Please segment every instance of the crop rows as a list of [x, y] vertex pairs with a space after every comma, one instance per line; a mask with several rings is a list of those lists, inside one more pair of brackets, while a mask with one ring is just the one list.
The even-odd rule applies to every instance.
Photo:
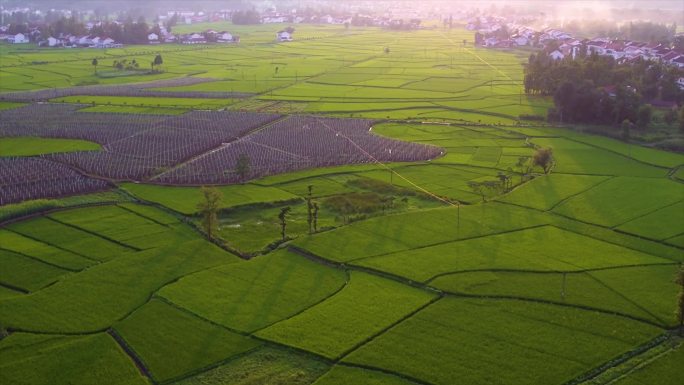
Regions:
[[242, 98], [250, 96], [249, 94], [217, 91], [168, 91], [150, 90], [159, 88], [189, 86], [191, 85], [214, 81], [214, 79], [202, 78], [187, 78], [170, 79], [138, 84], [114, 85], [104, 85], [82, 86], [63, 88], [46, 89], [33, 91], [13, 92], [0, 94], [0, 100], [27, 102], [43, 101], [55, 98], [80, 95], [93, 96], [122, 96], [145, 97], [166, 97], [189, 98]]
[[161, 172], [166, 168], [174, 165], [197, 154], [203, 153], [219, 146], [223, 143], [233, 141], [240, 136], [277, 118], [278, 115], [254, 114], [235, 112], [193, 112], [186, 115], [161, 121], [155, 124], [151, 128], [121, 139], [106, 143], [103, 152], [77, 152], [52, 155], [52, 158], [71, 165], [91, 174], [113, 179], [141, 180]]
[[47, 198], [80, 194], [104, 190], [110, 186], [107, 182], [82, 176], [64, 165], [39, 158], [0, 158], [0, 205], [15, 203], [30, 199]]
[[109, 114], [77, 112], [78, 107], [71, 105], [33, 104], [25, 107], [0, 112], [0, 136], [37, 136], [89, 140], [103, 145], [103, 151], [96, 152], [86, 151], [45, 155], [46, 158], [68, 164], [88, 174], [114, 179], [140, 180], [159, 172], [179, 162], [217, 147], [224, 143], [232, 141], [252, 130], [277, 119], [279, 115], [232, 112], [192, 112], [182, 116], [172, 117], [130, 114]]
[[[274, 174], [311, 168], [363, 163], [405, 161], [418, 161], [432, 159], [442, 154], [438, 147], [404, 142], [373, 135], [369, 133], [372, 122], [368, 120], [323, 118], [299, 116], [292, 116], [265, 129], [228, 144], [219, 150], [198, 158], [181, 167], [162, 174], [159, 178], [159, 182], [177, 184], [209, 184], [232, 183]], [[237, 160], [244, 155], [248, 156], [250, 165], [246, 175], [240, 175], [236, 168]]]

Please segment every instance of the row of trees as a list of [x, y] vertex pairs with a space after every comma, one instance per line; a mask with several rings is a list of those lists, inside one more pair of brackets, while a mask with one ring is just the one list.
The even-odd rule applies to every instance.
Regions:
[[[151, 27], [146, 23], [145, 18], [141, 16], [136, 20], [130, 17], [121, 22], [107, 21], [103, 21], [97, 24], [88, 30], [85, 24], [76, 17], [62, 17], [52, 22], [45, 22], [40, 25], [38, 29], [40, 34], [33, 37], [37, 40], [53, 36], [68, 35], [81, 36], [86, 34], [104, 37], [109, 37], [117, 42], [127, 44], [143, 44], [148, 42], [147, 37], [151, 32], [161, 35], [161, 29], [156, 23]], [[29, 24], [10, 24], [8, 33], [12, 34], [21, 33], [27, 34], [29, 31]], [[170, 28], [166, 28], [170, 33]]]
[[509, 168], [507, 173], [499, 172], [496, 179], [492, 180], [478, 181], [473, 180], [468, 182], [468, 187], [485, 201], [488, 195], [492, 195], [501, 194], [510, 191], [514, 185], [513, 175], [517, 172], [520, 176], [520, 184], [531, 175], [535, 167], [541, 168], [545, 174], [550, 173], [555, 163], [552, 148], [538, 148], [535, 152], [532, 158], [524, 157], [520, 157], [514, 168]]
[[593, 54], [575, 59], [569, 58], [557, 62], [544, 53], [532, 54], [525, 68], [524, 84], [526, 93], [553, 96], [555, 107], [549, 111], [548, 120], [575, 123], [606, 124], [618, 126], [625, 120], [636, 123], [640, 127], [645, 127], [649, 124], [652, 113], [651, 107], [647, 106], [647, 102], [654, 99], [680, 103], [684, 101], [684, 93], [679, 88], [676, 81], [681, 74], [678, 69], [661, 64], [643, 61], [632, 64], [618, 64], [610, 57], [603, 57]]

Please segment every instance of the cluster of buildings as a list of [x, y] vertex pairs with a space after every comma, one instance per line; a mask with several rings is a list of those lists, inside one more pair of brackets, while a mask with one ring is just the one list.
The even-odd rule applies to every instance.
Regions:
[[195, 44], [218, 43], [234, 43], [236, 44], [240, 42], [240, 37], [232, 34], [226, 31], [222, 31], [218, 32], [213, 30], [205, 30], [207, 31], [174, 35], [169, 33], [160, 35], [153, 32], [148, 35], [148, 44], [172, 43], [176, 43], [190, 45]]
[[469, 21], [466, 28], [477, 31], [475, 35], [475, 44], [485, 47], [496, 48], [534, 47], [545, 49], [549, 56], [556, 60], [561, 60], [567, 57], [575, 57], [584, 51], [588, 54], [594, 53], [600, 56], [611, 56], [618, 62], [633, 62], [639, 60], [657, 61], [684, 69], [684, 50], [677, 50], [661, 43], [649, 43], [625, 40], [619, 40], [601, 37], [590, 39], [577, 39], [570, 34], [559, 29], [549, 28], [537, 31], [530, 27], [506, 22], [501, 18], [491, 17], [480, 17]]

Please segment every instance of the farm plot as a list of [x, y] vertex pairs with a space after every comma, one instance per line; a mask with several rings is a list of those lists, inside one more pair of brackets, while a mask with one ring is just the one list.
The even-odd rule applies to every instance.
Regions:
[[677, 269], [676, 264], [670, 265], [654, 265], [639, 267], [622, 267], [567, 274], [551, 272], [481, 271], [455, 273], [439, 276], [429, 283], [433, 286], [449, 292], [475, 295], [538, 299], [558, 303], [579, 305], [628, 315], [666, 326], [673, 326], [676, 322], [674, 318], [673, 306], [677, 292], [673, 279]]
[[272, 254], [254, 259], [246, 263], [226, 265], [192, 275], [162, 289], [158, 295], [205, 318], [222, 325], [245, 332], [249, 332], [262, 328], [296, 314], [322, 301], [335, 293], [345, 285], [347, 277], [341, 270], [332, 269], [285, 251], [278, 251]]
[[[270, 126], [266, 129], [242, 138], [238, 141], [228, 144], [219, 150], [198, 158], [178, 168], [163, 174], [158, 178], [159, 182], [196, 184], [209, 183], [232, 183], [274, 174], [318, 167], [328, 167], [349, 164], [383, 162], [428, 160], [440, 155], [441, 151], [436, 147], [397, 141], [369, 135], [370, 121], [349, 119], [343, 120], [339, 119], [293, 116]], [[237, 159], [243, 154], [248, 154], [250, 161], [249, 172], [241, 176], [236, 169]]]
[[[85, 257], [91, 260], [105, 262], [121, 255], [132, 251], [131, 249], [105, 239], [87, 232], [58, 222], [46, 217], [42, 217], [13, 224], [7, 227], [12, 231], [30, 238], [37, 241], [53, 246], [76, 255]], [[40, 256], [46, 255], [41, 251]], [[32, 254], [29, 250], [26, 253]]]
[[124, 385], [145, 385], [149, 382], [143, 377], [130, 359], [111, 337], [104, 333], [82, 336], [36, 335], [22, 333], [15, 333], [0, 341], [0, 382], [8, 384], [24, 384], [87, 385], [109, 383]]
[[534, 138], [530, 141], [542, 147], [549, 147], [553, 149], [556, 164], [553, 172], [576, 174], [623, 176], [646, 177], [664, 177], [667, 173], [667, 169], [651, 165], [628, 157], [586, 144], [563, 138]]
[[83, 176], [65, 165], [43, 159], [31, 158], [0, 158], [0, 206], [13, 203], [18, 203], [26, 200], [76, 195], [92, 192], [102, 191], [112, 187], [108, 182]]
[[227, 253], [207, 241], [189, 238], [187, 234], [176, 232], [165, 233], [165, 244], [161, 247], [136, 253], [125, 254], [106, 263], [99, 264], [77, 274], [72, 274], [55, 284], [28, 296], [11, 297], [0, 302], [0, 317], [4, 327], [30, 331], [54, 333], [78, 333], [103, 331], [148, 301], [151, 294], [169, 282], [191, 273], [223, 264], [239, 262], [238, 258]]
[[116, 206], [104, 206], [78, 209], [51, 214], [50, 218], [63, 224], [70, 225], [90, 233], [99, 235], [120, 244], [125, 247], [141, 249], [145, 249], [156, 246], [155, 241], [163, 243], [162, 239], [157, 240], [156, 235], [172, 232], [171, 228], [160, 224], [140, 215]]
[[666, 206], [641, 217], [632, 220], [617, 227], [619, 230], [657, 240], [664, 240], [684, 233], [684, 222], [682, 219], [684, 216], [684, 201], [680, 201], [672, 205]]
[[341, 291], [334, 296], [294, 317], [287, 319], [256, 333], [260, 337], [308, 350], [332, 359], [341, 357], [394, 323], [436, 298], [434, 294], [371, 275], [352, 271], [350, 279], [350, 283]]
[[549, 216], [531, 210], [508, 205], [491, 203], [484, 205], [463, 206], [459, 209], [453, 207], [420, 211], [375, 218], [331, 231], [294, 241], [293, 245], [307, 250], [315, 254], [334, 261], [345, 262], [377, 255], [381, 255], [439, 244], [457, 240], [483, 236], [547, 224], [550, 220]]
[[58, 248], [42, 241], [9, 231], [4, 229], [0, 229], [0, 249], [12, 252], [21, 255], [39, 260], [48, 264], [72, 271], [81, 270], [96, 263], [96, 261], [70, 251]]
[[[565, 201], [554, 208], [553, 212], [575, 219], [605, 226], [617, 226], [646, 215], [652, 212], [675, 204], [684, 199], [684, 185], [664, 178], [660, 179], [625, 177], [616, 177]], [[674, 211], [655, 214], [666, 217], [676, 217], [681, 214], [681, 206], [676, 206], [672, 206]]]
[[289, 349], [278, 349], [271, 347], [262, 347], [248, 354], [232, 359], [227, 363], [176, 383], [178, 385], [224, 385], [228, 384], [236, 385], [271, 384], [304, 385], [310, 385], [329, 369], [328, 364], [311, 356], [297, 353]]
[[593, 368], [597, 362], [604, 362], [649, 340], [661, 333], [661, 329], [625, 318], [565, 307], [511, 300], [482, 300], [445, 298], [423, 310], [347, 356], [344, 361], [388, 370], [439, 385], [450, 385], [456, 383], [481, 384], [564, 383]]
[[352, 384], [377, 385], [411, 385], [416, 383], [397, 376], [377, 371], [341, 365], [336, 365], [312, 385], [343, 385]]
[[28, 291], [36, 291], [58, 280], [60, 276], [69, 272], [56, 266], [47, 264], [31, 258], [13, 253], [0, 250], [0, 264], [4, 267], [0, 272], [0, 285], [3, 285]]
[[148, 97], [133, 97], [121, 96], [117, 97], [107, 96], [95, 96], [77, 95], [60, 98], [52, 99], [51, 102], [58, 103], [72, 103], [94, 105], [108, 105], [123, 106], [181, 108], [187, 109], [214, 110], [225, 108], [232, 103], [230, 99], [198, 98]]
[[10, 157], [29, 156], [53, 153], [80, 151], [93, 151], [101, 148], [98, 144], [80, 140], [53, 139], [30, 137], [17, 137], [15, 138], [0, 138], [0, 157]]
[[684, 345], [680, 344], [677, 348], [659, 357], [652, 362], [648, 362], [614, 382], [617, 385], [646, 385], [650, 384], [671, 385], [677, 385], [681, 380], [680, 368], [682, 360], [684, 360]]
[[[126, 183], [121, 185], [125, 189], [141, 199], [163, 205], [176, 211], [188, 215], [196, 214], [198, 204], [202, 201], [203, 197], [200, 189], [196, 187], [179, 187]], [[217, 187], [223, 195], [221, 205], [223, 209], [259, 203], [285, 202], [299, 200], [299, 197], [277, 188], [250, 184]]]
[[254, 129], [277, 119], [278, 115], [231, 112], [203, 112], [197, 111], [160, 122], [150, 129], [129, 137], [107, 143], [104, 147], [105, 152], [91, 153], [77, 153], [63, 154], [56, 156], [58, 160], [86, 170], [92, 173], [109, 178], [141, 180], [166, 170], [177, 163], [220, 146], [223, 143], [230, 142]]
[[542, 272], [563, 272], [621, 266], [670, 263], [671, 261], [629, 249], [550, 226], [538, 227], [443, 244], [358, 260], [353, 263], [406, 277], [418, 281], [427, 281], [436, 276], [454, 272], [504, 270]]
[[535, 178], [531, 181], [517, 188], [503, 197], [499, 198], [500, 201], [535, 208], [541, 210], [549, 210], [566, 199], [583, 192], [609, 179], [609, 177], [585, 175], [559, 174], [552, 174]]
[[106, 85], [82, 86], [59, 88], [54, 88], [30, 91], [2, 93], [1, 98], [5, 100], [9, 100], [33, 102], [59, 98], [78, 96], [78, 95], [96, 97], [102, 96], [113, 97], [133, 97], [156, 98], [170, 97], [181, 98], [218, 98], [245, 97], [247, 94], [239, 94], [217, 90], [208, 91], [203, 89], [195, 90], [164, 91], [155, 89], [167, 87], [187, 87], [193, 85], [210, 83], [215, 79], [192, 77], [160, 80], [136, 84]]
[[139, 356], [152, 375], [153, 379], [159, 382], [165, 382], [200, 370], [218, 362], [253, 349], [261, 345], [258, 341], [229, 331], [176, 308], [162, 301], [153, 299], [113, 327]]

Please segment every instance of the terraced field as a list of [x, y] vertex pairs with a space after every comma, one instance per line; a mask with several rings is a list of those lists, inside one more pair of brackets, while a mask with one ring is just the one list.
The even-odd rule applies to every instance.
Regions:
[[[201, 27], [230, 30], [242, 36], [241, 45], [137, 46], [106, 50], [24, 50], [0, 44], [0, 101], [0, 139], [0, 355], [0, 384], [363, 385], [540, 384], [681, 384], [682, 339], [675, 335], [676, 275], [684, 259], [684, 156], [561, 128], [527, 124], [520, 115], [544, 115], [552, 100], [522, 94], [522, 65], [531, 52], [473, 49], [471, 33], [458, 29], [391, 32], [375, 28], [298, 25], [294, 42], [276, 44], [271, 41], [279, 25], [239, 26], [212, 23]], [[117, 58], [149, 60], [158, 52], [164, 56], [165, 71], [158, 74], [109, 77], [94, 75], [89, 61], [97, 54], [103, 66]], [[202, 229], [200, 184], [213, 183], [222, 195], [217, 233], [209, 240]], [[555, 163], [549, 175], [527, 163], [539, 147], [553, 148]], [[243, 153], [250, 158], [251, 172], [240, 176], [235, 162]], [[505, 178], [509, 187], [484, 191], [475, 188], [482, 182], [497, 185]], [[308, 213], [309, 199], [318, 208], [315, 225]], [[285, 240], [278, 215], [287, 206]], [[80, 188], [55, 190], [56, 182]], [[177, 26], [177, 33], [199, 26]], [[367, 204], [351, 211], [351, 202]]]

